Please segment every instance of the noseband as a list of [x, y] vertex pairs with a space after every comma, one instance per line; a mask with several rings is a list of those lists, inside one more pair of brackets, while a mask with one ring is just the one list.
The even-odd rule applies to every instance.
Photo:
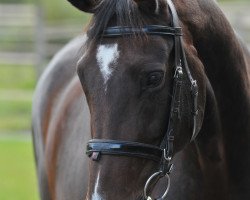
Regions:
[[162, 197], [157, 200], [164, 200], [168, 192], [170, 185], [170, 180], [169, 175], [171, 171], [172, 167], [171, 161], [174, 153], [173, 146], [175, 132], [177, 131], [179, 120], [180, 122], [180, 104], [182, 101], [182, 90], [184, 75], [187, 77], [190, 85], [190, 95], [192, 102], [191, 114], [193, 119], [193, 129], [191, 141], [195, 139], [198, 133], [196, 129], [197, 117], [198, 111], [197, 107], [198, 87], [190, 72], [187, 62], [183, 46], [182, 31], [176, 10], [171, 0], [167, 0], [172, 19], [172, 27], [157, 25], [149, 25], [142, 28], [143, 29], [128, 27], [123, 27], [117, 26], [108, 28], [103, 32], [102, 37], [110, 38], [136, 34], [137, 33], [143, 33], [149, 35], [171, 36], [174, 38], [175, 58], [175, 70], [172, 95], [170, 114], [167, 131], [159, 147], [157, 146], [141, 143], [126, 141], [95, 139], [90, 140], [87, 145], [87, 155], [95, 161], [99, 161], [102, 155], [117, 155], [122, 156], [137, 157], [152, 160], [160, 164], [159, 171], [153, 174], [148, 180], [144, 189], [144, 199], [150, 200], [152, 199], [148, 194], [148, 190], [151, 184], [155, 179], [165, 177], [168, 179], [168, 183], [167, 188]]

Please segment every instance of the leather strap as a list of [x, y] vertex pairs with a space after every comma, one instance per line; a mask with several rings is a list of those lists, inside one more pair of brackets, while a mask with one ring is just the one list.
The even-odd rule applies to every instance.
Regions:
[[[175, 36], [176, 56], [176, 63], [178, 67], [178, 63], [182, 61], [189, 81], [191, 85], [190, 88], [190, 93], [192, 101], [192, 109], [191, 113], [193, 118], [193, 129], [192, 134], [191, 141], [195, 140], [198, 134], [198, 131], [196, 130], [197, 126], [197, 122], [198, 108], [197, 104], [198, 98], [198, 86], [196, 80], [194, 80], [189, 69], [187, 61], [186, 56], [183, 45], [183, 38], [177, 35]], [[176, 27], [180, 27], [178, 15], [172, 0], [167, 0], [168, 5], [171, 13], [172, 14], [173, 26]], [[179, 55], [181, 54], [182, 59], [179, 60]], [[180, 49], [176, 49], [179, 48], [180, 46]]]
[[109, 27], [102, 33], [101, 37], [117, 37], [130, 35], [139, 34], [144, 33], [142, 34], [155, 35], [160, 35], [167, 36], [165, 35], [176, 36], [176, 35], [180, 36], [182, 35], [182, 31], [180, 27], [173, 27], [158, 25], [148, 25], [141, 28], [123, 27], [121, 26]]
[[161, 143], [160, 148], [164, 150], [164, 154], [161, 161], [160, 168], [164, 175], [170, 172], [171, 164], [170, 162], [174, 154], [174, 136], [178, 129], [181, 116], [180, 109], [181, 98], [182, 88], [183, 74], [182, 67], [177, 67], [175, 72], [172, 96], [171, 107], [167, 131]]
[[[163, 152], [159, 147], [152, 145], [144, 144], [136, 142], [123, 141], [111, 140], [107, 140], [93, 139], [88, 142], [86, 154], [94, 160], [97, 161], [101, 158], [101, 155], [116, 155], [133, 157], [137, 157], [152, 160], [156, 162], [160, 162], [162, 157]], [[98, 153], [99, 154], [94, 154], [94, 153]]]

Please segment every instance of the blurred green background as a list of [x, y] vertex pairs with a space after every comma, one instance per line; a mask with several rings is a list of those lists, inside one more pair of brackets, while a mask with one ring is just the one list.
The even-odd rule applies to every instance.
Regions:
[[[0, 200], [38, 200], [38, 193], [30, 130], [32, 96], [38, 78], [51, 58], [64, 44], [77, 35], [83, 32], [83, 29], [90, 17], [73, 8], [66, 0], [7, 0], [0, 0]], [[250, 13], [249, 15], [250, 4], [249, 0], [243, 1], [220, 1], [221, 6], [224, 11], [235, 28], [248, 44], [250, 43]]]
[[0, 200], [38, 200], [38, 191], [32, 143], [30, 131], [32, 98], [37, 80], [47, 63], [51, 58], [64, 44], [77, 35], [83, 32], [83, 29], [89, 18], [89, 16], [75, 9], [65, 0], [43, 0], [39, 1], [29, 0], [0, 0]]

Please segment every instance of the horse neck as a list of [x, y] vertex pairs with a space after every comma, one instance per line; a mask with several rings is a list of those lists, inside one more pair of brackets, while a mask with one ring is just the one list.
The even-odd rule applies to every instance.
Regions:
[[[209, 143], [202, 142], [198, 145], [198, 149], [204, 150], [204, 152], [214, 150], [213, 154], [222, 155], [218, 157], [223, 159], [223, 164], [218, 168], [223, 168], [227, 171], [222, 172], [228, 180], [231, 193], [231, 198], [234, 199], [234, 194], [241, 192], [244, 200], [244, 195], [249, 194], [248, 187], [250, 183], [249, 173], [250, 161], [249, 153], [250, 149], [250, 105], [249, 82], [249, 78], [247, 74], [247, 68], [250, 64], [247, 61], [243, 49], [234, 32], [222, 13], [213, 2], [209, 2], [209, 7], [204, 6], [203, 14], [209, 16], [206, 22], [206, 17], [203, 17], [204, 21], [202, 25], [190, 19], [188, 26], [193, 38], [193, 43], [197, 50], [200, 58], [204, 66], [208, 80], [211, 85], [208, 89], [207, 100], [210, 99], [207, 103], [205, 117], [203, 124], [203, 135], [210, 135]], [[216, 159], [210, 158], [211, 163], [216, 164]], [[213, 108], [213, 114], [209, 114], [211, 108]], [[201, 153], [202, 157], [207, 156], [206, 153]], [[216, 166], [212, 165], [209, 170]], [[206, 137], [202, 138], [205, 142]], [[202, 147], [202, 143], [206, 148]]]

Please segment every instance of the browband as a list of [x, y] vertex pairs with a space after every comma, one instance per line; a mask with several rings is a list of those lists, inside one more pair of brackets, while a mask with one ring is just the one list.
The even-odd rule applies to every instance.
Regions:
[[117, 37], [130, 35], [139, 34], [144, 33], [142, 34], [153, 35], [160, 35], [167, 36], [165, 35], [175, 36], [182, 36], [182, 31], [181, 27], [173, 27], [158, 25], [148, 25], [141, 28], [124, 27], [122, 26], [109, 27], [103, 31], [104, 32], [100, 35], [103, 37]]

